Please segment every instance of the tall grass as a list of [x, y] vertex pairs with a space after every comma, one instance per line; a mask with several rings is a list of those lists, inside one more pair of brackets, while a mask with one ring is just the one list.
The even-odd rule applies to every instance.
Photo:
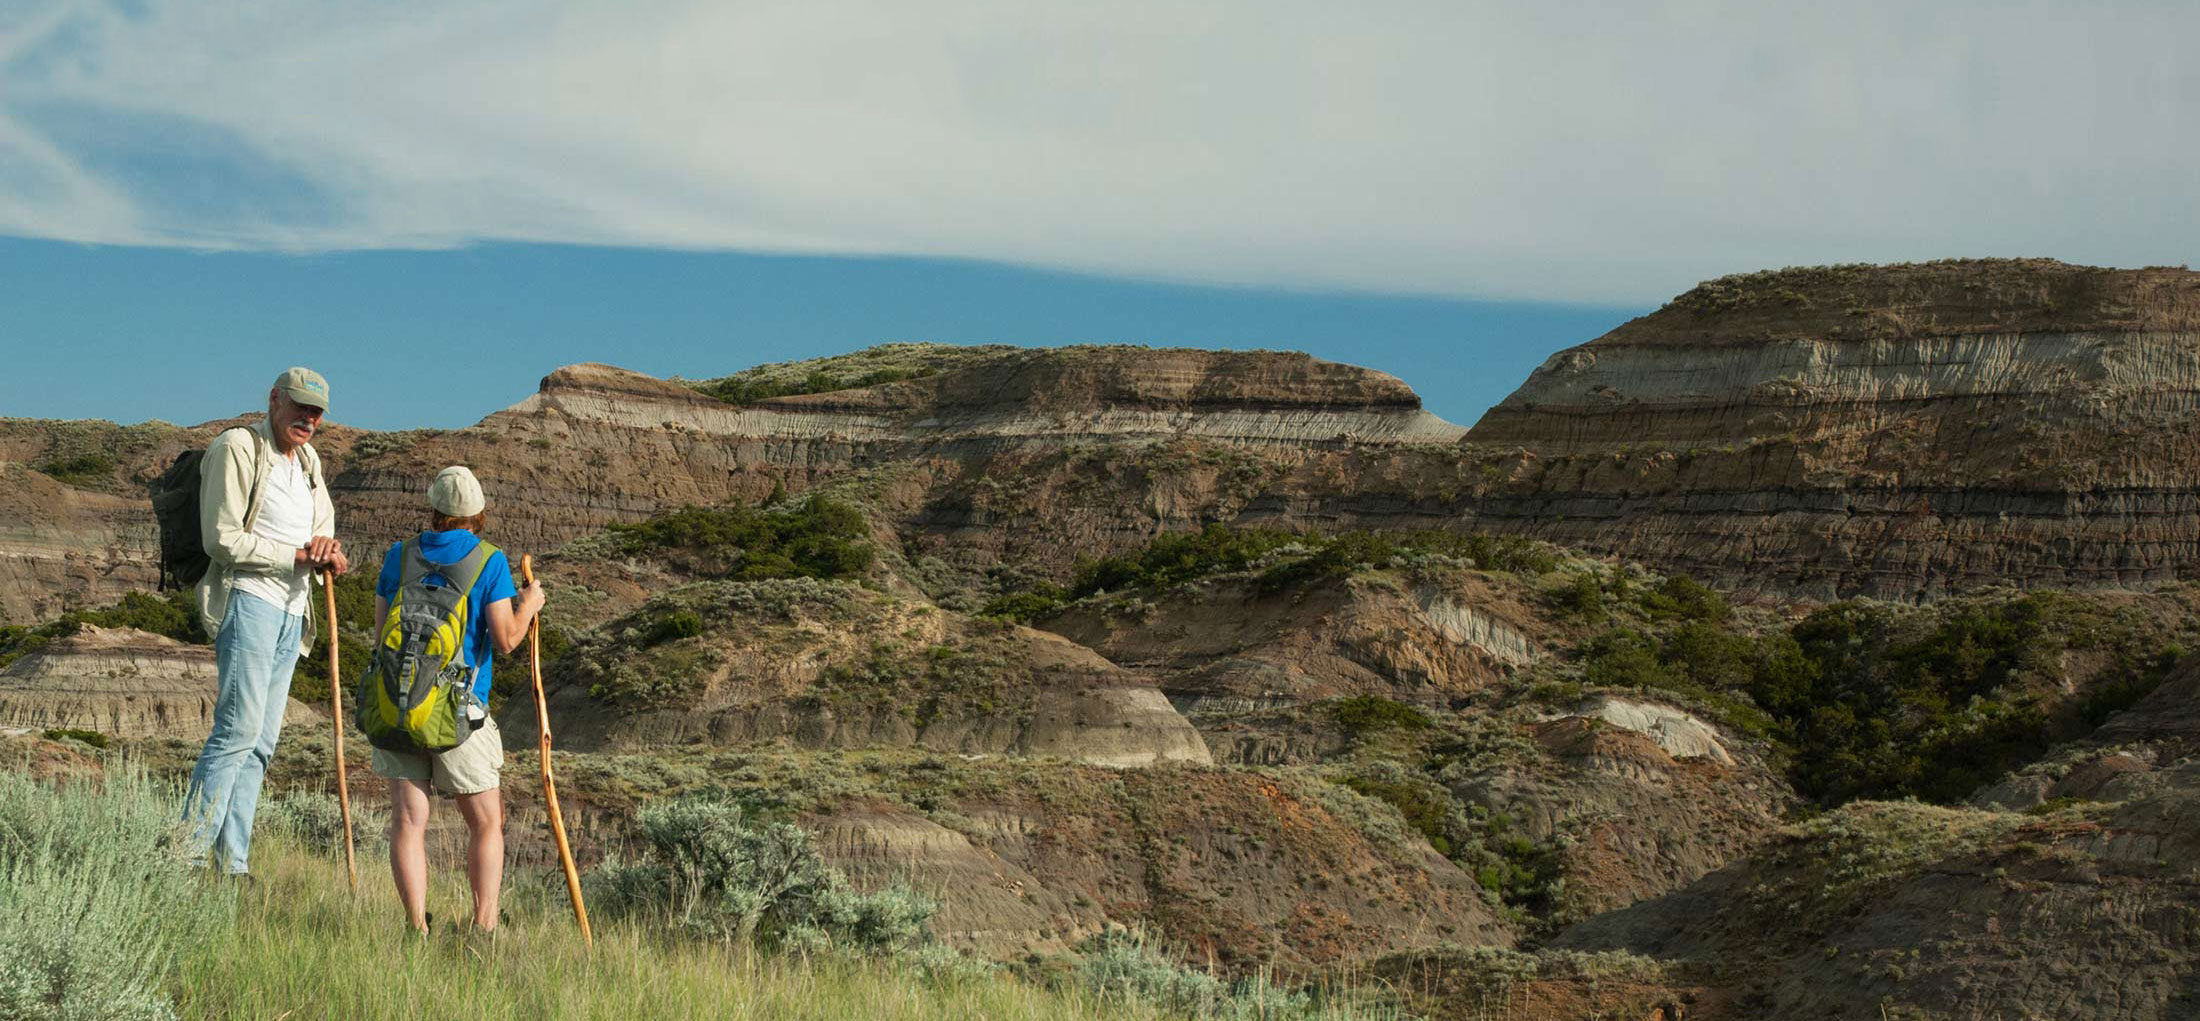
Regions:
[[[557, 877], [536, 871], [513, 874], [505, 898], [508, 920], [493, 938], [440, 923], [427, 937], [410, 931], [380, 861], [364, 860], [359, 890], [349, 888], [338, 860], [307, 846], [327, 842], [314, 826], [269, 825], [255, 840], [256, 883], [249, 886], [199, 875], [181, 858], [177, 792], [151, 781], [140, 765], [110, 760], [105, 777], [52, 787], [0, 768], [0, 1019], [32, 1021], [169, 1021], [173, 1019], [538, 1019], [761, 1018], [902, 1021], [1158, 1021], [1187, 1018], [1335, 1021], [1393, 1016], [1326, 1004], [1258, 982], [1234, 988], [1186, 971], [1143, 946], [1112, 947], [1073, 980], [1046, 986], [941, 953], [885, 957], [840, 949], [810, 953], [761, 953], [749, 942], [694, 938], [663, 913], [640, 912], [599, 925], [593, 953], [582, 943]], [[469, 918], [470, 897], [455, 862], [438, 862], [429, 907], [441, 919]], [[275, 811], [271, 820], [316, 813]]]
[[202, 878], [184, 861], [176, 792], [155, 783], [134, 763], [116, 763], [105, 776], [52, 787], [16, 773], [0, 771], [0, 1017], [30, 1021], [154, 1021], [175, 1016], [161, 989], [179, 958], [224, 941], [234, 908], [234, 888]]
[[468, 902], [463, 883], [448, 868], [438, 874], [429, 895], [439, 930], [424, 938], [409, 933], [385, 872], [364, 870], [358, 894], [348, 890], [340, 867], [321, 857], [279, 843], [254, 852], [263, 869], [258, 886], [242, 897], [236, 937], [190, 956], [173, 988], [186, 1018], [384, 1018], [457, 1017], [476, 1019], [808, 1018], [919, 1021], [958, 1019], [1158, 1019], [1171, 1016], [1154, 1009], [1102, 1004], [1079, 992], [1048, 990], [1010, 977], [945, 974], [925, 978], [907, 967], [830, 955], [809, 957], [766, 955], [713, 942], [678, 939], [644, 922], [599, 927], [593, 955], [582, 943], [561, 890], [534, 876], [517, 876], [506, 902], [510, 918], [495, 939], [443, 929], [442, 916], [463, 917]]

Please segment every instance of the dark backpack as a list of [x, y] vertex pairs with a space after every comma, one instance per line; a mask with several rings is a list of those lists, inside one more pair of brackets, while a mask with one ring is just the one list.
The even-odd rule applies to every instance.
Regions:
[[[202, 467], [206, 449], [192, 449], [179, 453], [172, 463], [148, 488], [159, 533], [159, 591], [187, 589], [201, 581], [212, 562], [203, 545], [201, 513]], [[306, 465], [308, 486], [313, 486], [317, 463]], [[263, 460], [267, 456], [255, 433], [257, 456]], [[247, 528], [258, 510], [255, 505], [247, 514]], [[251, 426], [233, 426], [223, 432], [239, 429], [251, 430]], [[258, 494], [256, 489], [248, 498], [256, 505]]]

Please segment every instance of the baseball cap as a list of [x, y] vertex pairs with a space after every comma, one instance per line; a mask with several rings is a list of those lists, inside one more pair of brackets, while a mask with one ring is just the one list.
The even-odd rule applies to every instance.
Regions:
[[437, 473], [427, 492], [431, 508], [440, 513], [454, 517], [468, 517], [482, 512], [485, 507], [485, 497], [478, 481], [471, 471], [463, 466], [450, 466]]
[[321, 408], [325, 414], [329, 407], [329, 388], [327, 382], [319, 373], [304, 367], [293, 367], [286, 370], [276, 379], [274, 386], [288, 396], [297, 404]]

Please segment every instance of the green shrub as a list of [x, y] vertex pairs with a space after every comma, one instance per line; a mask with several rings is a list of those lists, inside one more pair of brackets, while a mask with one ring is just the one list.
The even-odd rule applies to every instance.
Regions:
[[1654, 620], [1676, 619], [1716, 624], [1726, 620], [1731, 612], [1725, 596], [1685, 575], [1668, 575], [1657, 587], [1641, 597], [1639, 601], [1646, 614]]
[[224, 936], [233, 916], [234, 901], [229, 888], [205, 882], [177, 855], [183, 841], [173, 792], [152, 784], [140, 766], [117, 762], [102, 779], [50, 788], [17, 773], [0, 773], [0, 1017], [60, 1021], [151, 1021], [176, 1017], [161, 989], [180, 952]]
[[104, 734], [97, 731], [71, 728], [60, 728], [44, 730], [43, 736], [49, 740], [74, 740], [99, 749], [106, 749], [109, 745], [109, 738]]
[[1571, 575], [1564, 583], [1547, 591], [1545, 597], [1551, 606], [1565, 616], [1585, 620], [1601, 617], [1605, 612], [1604, 585], [1595, 572], [1580, 572]]
[[1067, 601], [1067, 590], [1057, 585], [1043, 583], [1032, 589], [1007, 593], [989, 600], [979, 611], [980, 616], [993, 617], [1023, 623], [1030, 623], [1044, 619], [1060, 611]]
[[641, 553], [664, 550], [688, 550], [714, 562], [716, 576], [739, 580], [761, 580], [802, 577], [829, 579], [858, 576], [872, 565], [875, 553], [867, 541], [868, 527], [860, 511], [851, 505], [821, 496], [812, 496], [796, 505], [765, 509], [746, 506], [716, 508], [688, 507], [632, 525], [616, 524], [609, 528], [622, 552]]
[[1431, 718], [1418, 708], [1379, 695], [1367, 694], [1341, 699], [1331, 704], [1330, 711], [1334, 719], [1356, 738], [1391, 729], [1422, 730], [1430, 726]]
[[1431, 761], [1429, 771], [1417, 772], [1390, 761], [1364, 764], [1335, 782], [1350, 791], [1390, 806], [1409, 829], [1425, 838], [1430, 846], [1474, 876], [1492, 901], [1518, 913], [1549, 903], [1561, 880], [1557, 854], [1514, 831], [1511, 817], [1479, 806], [1463, 806], [1450, 791], [1427, 774], [1441, 767]]
[[639, 912], [664, 912], [693, 935], [707, 939], [805, 951], [832, 948], [887, 954], [908, 950], [931, 941], [926, 925], [937, 906], [904, 886], [891, 886], [869, 893], [857, 893], [842, 873], [826, 864], [805, 832], [790, 823], [753, 821], [739, 803], [692, 795], [644, 807], [637, 822], [647, 856], [636, 864], [610, 862], [591, 872], [592, 897], [607, 916]]
[[701, 616], [692, 610], [681, 609], [670, 612], [657, 619], [650, 629], [645, 639], [645, 644], [653, 645], [698, 636], [705, 630]]
[[1577, 651], [1584, 681], [1595, 685], [1617, 687], [1642, 687], [1670, 689], [1678, 686], [1679, 679], [1661, 655], [1661, 646], [1653, 636], [1635, 628], [1616, 628], [1599, 634], [1583, 644]]
[[1166, 533], [1153, 539], [1143, 551], [1132, 555], [1110, 557], [1080, 567], [1070, 589], [1073, 598], [1104, 591], [1121, 591], [1131, 589], [1164, 589], [1205, 575], [1245, 569], [1265, 553], [1305, 540], [1298, 534], [1270, 529], [1236, 529], [1216, 522], [1198, 532]]
[[[1906, 614], [1871, 603], [1840, 603], [1825, 607], [1793, 626], [1788, 645], [1761, 659], [1747, 689], [1756, 702], [1772, 713], [1796, 753], [1790, 779], [1803, 794], [1830, 805], [1860, 798], [1914, 798], [1952, 803], [2151, 692], [2178, 658], [2182, 648], [2164, 648], [2152, 624], [2126, 619], [2097, 604], [2053, 592], [1952, 604]], [[2065, 650], [2091, 648], [2110, 661], [2083, 698], [2064, 706], [2058, 684], [2043, 688], [2025, 679], [2057, 676]]]
[[109, 480], [119, 466], [114, 458], [106, 454], [90, 453], [43, 463], [36, 466], [37, 470], [56, 480], [72, 486], [85, 486]]

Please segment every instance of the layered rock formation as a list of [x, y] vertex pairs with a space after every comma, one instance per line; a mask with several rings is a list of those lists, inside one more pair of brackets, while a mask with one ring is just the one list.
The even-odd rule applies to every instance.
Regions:
[[158, 582], [156, 537], [148, 504], [124, 496], [72, 487], [18, 465], [0, 464], [0, 622], [28, 623], [50, 619], [73, 607], [110, 603], [128, 591], [152, 590]]
[[1514, 481], [1473, 507], [1475, 523], [1628, 554], [1739, 587], [1785, 594], [1931, 596], [2001, 582], [2043, 586], [2122, 586], [2182, 577], [2200, 557], [2200, 417], [2200, 275], [2179, 269], [2104, 270], [2035, 259], [1790, 270], [1714, 280], [1593, 342], [1556, 354], [1473, 428], [1472, 443], [1520, 452]]
[[[857, 587], [798, 581], [700, 584], [679, 587], [608, 626], [545, 674], [549, 706], [561, 748], [649, 751], [693, 743], [734, 746], [783, 741], [810, 748], [919, 747], [962, 753], [1059, 757], [1092, 764], [1130, 767], [1165, 762], [1211, 762], [1202, 738], [1150, 682], [1059, 636], [1024, 628], [974, 621], [925, 603], [906, 602]], [[532, 739], [537, 715], [529, 692], [507, 706], [501, 723], [516, 742]], [[659, 632], [659, 622], [681, 612], [696, 614], [693, 634]]]
[[[1455, 442], [1465, 431], [1422, 411], [1412, 390], [1388, 375], [1287, 353], [1097, 348], [1001, 349], [941, 373], [845, 391], [767, 398], [745, 406], [731, 405], [678, 384], [602, 365], [570, 366], [545, 377], [539, 394], [466, 430], [363, 444], [335, 481], [345, 531], [375, 543], [418, 527], [426, 480], [443, 464], [467, 463], [486, 481], [497, 535], [510, 547], [549, 550], [603, 526], [689, 505], [761, 499], [777, 488], [798, 492], [835, 479], [866, 477], [870, 495], [905, 529], [940, 536], [950, 554], [1014, 552], [1056, 565], [1194, 522], [1228, 500], [1227, 466], [1257, 474], [1256, 456], [1174, 472], [1124, 463], [1102, 466], [1095, 454], [1185, 443], [1196, 451], [1251, 448], [1285, 461], [1362, 445]], [[1034, 488], [1059, 515], [1050, 525], [1004, 509], [1003, 488]], [[1050, 473], [1074, 458], [1091, 459], [1089, 493], [1064, 499]]]
[[[73, 635], [53, 642], [0, 670], [0, 727], [30, 730], [80, 729], [120, 738], [161, 738], [202, 742], [211, 730], [218, 682], [212, 650], [140, 631], [86, 626]], [[325, 716], [291, 698], [285, 716], [286, 728], [325, 724]]]
[[[729, 404], [690, 386], [595, 364], [552, 372], [536, 395], [465, 430], [364, 435], [332, 427], [323, 438], [346, 541], [371, 549], [419, 527], [425, 481], [444, 464], [469, 463], [489, 487], [495, 535], [513, 549], [546, 552], [614, 521], [829, 484], [861, 492], [909, 550], [973, 568], [1007, 562], [1049, 571], [1214, 520], [1290, 527], [1470, 527], [1535, 534], [1775, 594], [1923, 597], [1994, 583], [2118, 587], [2177, 577], [2200, 543], [2194, 487], [2199, 273], [2165, 269], [2125, 271], [2010, 260], [1778, 271], [1711, 281], [1604, 337], [1556, 355], [1469, 432], [1428, 415], [1407, 385], [1385, 374], [1287, 353], [1093, 348], [950, 348], [910, 344], [760, 370], [699, 386], [748, 401]], [[0, 619], [24, 623], [149, 582], [152, 529], [137, 489], [175, 452], [213, 429], [0, 421]]]

